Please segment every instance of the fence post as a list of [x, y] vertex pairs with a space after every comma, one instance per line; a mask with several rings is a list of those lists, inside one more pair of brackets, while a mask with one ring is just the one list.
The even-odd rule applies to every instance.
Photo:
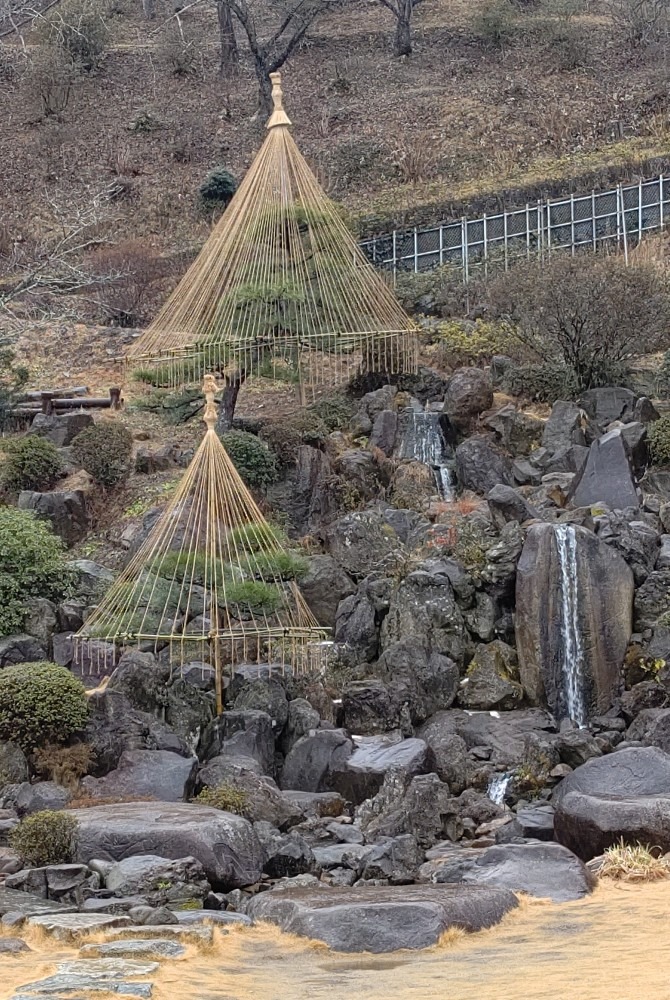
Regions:
[[571, 221], [571, 253], [573, 257], [575, 254], [575, 228], [574, 205], [574, 193], [571, 193], [570, 199]]
[[626, 227], [624, 195], [623, 190], [623, 186], [619, 184], [618, 189], [621, 207], [621, 226], [623, 238], [624, 258], [626, 266], [628, 265], [628, 244]]
[[640, 177], [638, 191], [638, 246], [640, 243], [642, 238], [643, 216], [643, 185], [642, 180]]
[[503, 210], [503, 217], [504, 239], [504, 268], [506, 272], [508, 269], [508, 214], [506, 210]]
[[439, 255], [440, 267], [442, 267], [444, 263], [444, 228], [443, 224], [440, 224], [439, 231]]
[[538, 258], [541, 262], [543, 260], [544, 248], [543, 215], [541, 202], [538, 198], [537, 205], [537, 223], [538, 245]]
[[414, 229], [414, 272], [417, 273], [419, 272], [418, 257], [418, 230], [416, 226]]
[[618, 183], [616, 191], [616, 208], [617, 230], [617, 246], [620, 250], [621, 244], [621, 235], [622, 229], [621, 225], [622, 215], [622, 205], [620, 195], [620, 191], [621, 185]]
[[592, 190], [592, 245], [595, 252], [597, 245], [597, 235], [596, 212], [596, 201], [595, 190]]
[[527, 259], [531, 258], [530, 257], [530, 208], [529, 203], [526, 203], [526, 241]]
[[469, 280], [469, 265], [468, 242], [468, 238], [467, 221], [466, 217], [462, 217], [461, 222], [461, 235], [462, 257], [463, 277], [464, 283], [467, 287]]
[[551, 203], [548, 199], [546, 203], [547, 223], [547, 246], [548, 256], [551, 260]]
[[488, 215], [484, 214], [483, 219], [483, 239], [484, 261], [484, 269], [485, 277], [488, 277], [488, 250], [487, 233], [488, 229], [487, 220], [487, 216]]
[[663, 229], [664, 223], [664, 193], [663, 186], [664, 177], [662, 173], [659, 177], [659, 215], [660, 229]]
[[395, 286], [397, 275], [397, 230], [394, 229], [392, 235], [392, 269], [394, 285]]

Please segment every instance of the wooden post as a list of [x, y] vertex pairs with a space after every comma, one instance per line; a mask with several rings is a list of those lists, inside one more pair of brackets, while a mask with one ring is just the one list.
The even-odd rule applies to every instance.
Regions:
[[111, 405], [112, 410], [119, 410], [121, 407], [121, 388], [114, 387], [109, 390]]
[[44, 414], [49, 416], [53, 414], [54, 410], [53, 401], [53, 394], [49, 392], [42, 392], [41, 395], [42, 411]]

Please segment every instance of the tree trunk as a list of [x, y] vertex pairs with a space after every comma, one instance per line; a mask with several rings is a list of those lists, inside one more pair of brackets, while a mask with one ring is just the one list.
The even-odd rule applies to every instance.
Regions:
[[225, 376], [225, 386], [222, 392], [218, 418], [216, 428], [219, 434], [232, 429], [234, 413], [240, 389], [246, 378], [246, 371], [242, 369], [237, 371], [232, 375]]
[[394, 55], [398, 57], [403, 56], [408, 56], [412, 53], [411, 32], [411, 19], [413, 7], [413, 0], [399, 0], [398, 7], [398, 15], [394, 45]]
[[154, 20], [156, 17], [156, 0], [142, 0], [143, 12], [147, 20]]
[[220, 74], [224, 77], [232, 75], [236, 70], [239, 59], [239, 55], [233, 20], [231, 11], [225, 0], [217, 0], [217, 11], [219, 27], [220, 47]]
[[269, 118], [273, 110], [272, 91], [272, 87], [267, 66], [263, 59], [256, 55], [255, 62], [255, 69], [259, 86], [259, 116]]

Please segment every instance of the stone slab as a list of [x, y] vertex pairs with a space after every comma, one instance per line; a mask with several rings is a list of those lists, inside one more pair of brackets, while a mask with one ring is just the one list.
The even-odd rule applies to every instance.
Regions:
[[123, 940], [84, 945], [80, 950], [80, 954], [84, 957], [137, 958], [145, 957], [158, 959], [173, 958], [179, 958], [185, 954], [186, 948], [177, 941], [162, 939], [145, 938], [135, 940]]
[[50, 934], [60, 940], [69, 941], [90, 932], [120, 928], [132, 925], [128, 916], [75, 913], [64, 913], [66, 914], [32, 916], [28, 918], [28, 925], [40, 927]]

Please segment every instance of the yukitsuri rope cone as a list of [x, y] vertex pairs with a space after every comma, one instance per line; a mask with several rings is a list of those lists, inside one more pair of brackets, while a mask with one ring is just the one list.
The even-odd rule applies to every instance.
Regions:
[[199, 382], [204, 374], [236, 372], [241, 382], [257, 374], [298, 384], [303, 402], [308, 390], [337, 385], [361, 370], [388, 373], [417, 371], [416, 327], [397, 301], [388, 285], [364, 256], [336, 208], [323, 192], [289, 132], [291, 123], [283, 107], [279, 74], [273, 74], [274, 111], [267, 126], [269, 133], [252, 166], [204, 248], [148, 330], [134, 343], [127, 360], [133, 369], [144, 370], [153, 384], [176, 387]]
[[295, 578], [304, 567], [301, 558], [288, 550], [281, 532], [269, 525], [241, 479], [215, 431], [218, 410], [213, 399], [217, 388], [213, 377], [207, 376], [204, 381], [206, 434], [172, 500], [131, 562], [116, 580], [75, 638], [75, 651], [94, 660], [101, 641], [158, 652], [168, 649], [171, 662], [178, 667], [192, 661], [209, 662], [215, 666], [218, 713], [223, 708], [223, 670], [240, 663], [261, 662], [283, 671], [289, 665], [297, 675], [319, 669], [324, 658], [328, 630], [319, 626], [299, 591]]

